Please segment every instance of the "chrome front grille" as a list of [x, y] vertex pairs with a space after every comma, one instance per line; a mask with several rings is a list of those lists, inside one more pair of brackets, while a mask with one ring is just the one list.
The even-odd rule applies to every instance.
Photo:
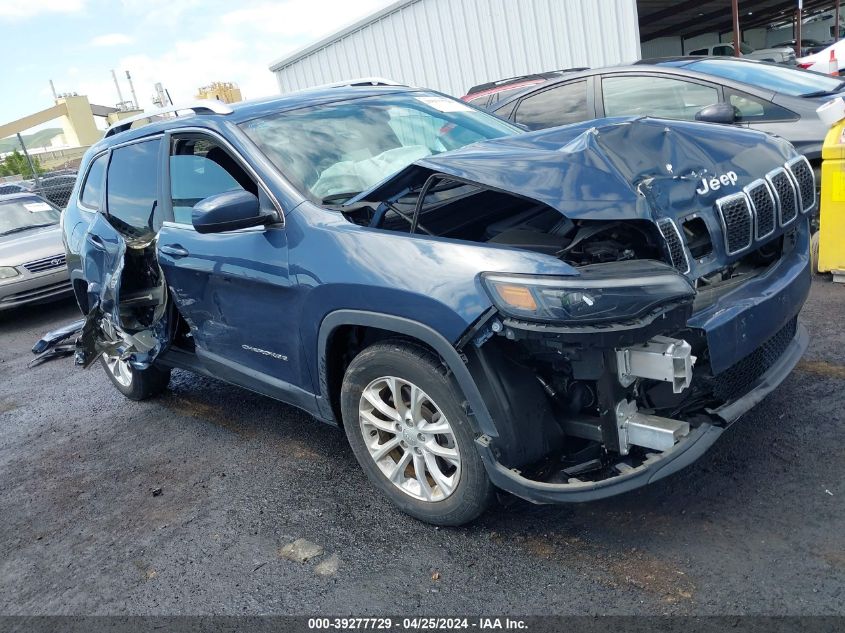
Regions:
[[807, 213], [815, 207], [817, 202], [816, 197], [816, 191], [815, 176], [813, 170], [806, 157], [801, 156], [789, 161], [785, 166], [793, 178], [799, 197], [801, 209], [803, 213]]
[[726, 249], [729, 255], [737, 253], [749, 247], [753, 239], [753, 215], [749, 198], [743, 191], [720, 199], [716, 203], [716, 207], [719, 213], [724, 233]]
[[688, 273], [690, 270], [690, 266], [679, 230], [677, 226], [673, 220], [669, 218], [661, 218], [657, 223], [663, 237], [666, 243], [667, 249], [673, 266], [681, 273]]
[[[721, 226], [725, 248], [728, 255], [734, 255], [751, 248], [756, 241], [761, 241], [773, 235], [779, 227], [785, 226], [796, 220], [800, 213], [807, 213], [818, 204], [814, 172], [806, 157], [800, 156], [791, 160], [784, 166], [771, 171], [763, 178], [753, 181], [741, 191], [722, 197], [715, 202], [715, 207]], [[661, 218], [656, 222], [665, 243], [665, 247], [672, 265], [682, 273], [689, 273], [691, 269], [684, 237], [673, 218]]]
[[795, 220], [798, 214], [798, 194], [794, 183], [791, 177], [784, 168], [779, 168], [769, 173], [766, 178], [770, 184], [776, 196], [780, 212], [780, 225], [784, 226]]
[[31, 273], [38, 273], [62, 267], [66, 264], [65, 254], [59, 254], [54, 256], [32, 261], [22, 265]]
[[777, 226], [777, 207], [774, 196], [770, 187], [765, 180], [759, 179], [744, 189], [751, 203], [751, 209], [754, 215], [755, 233], [756, 240], [767, 237], [774, 232]]

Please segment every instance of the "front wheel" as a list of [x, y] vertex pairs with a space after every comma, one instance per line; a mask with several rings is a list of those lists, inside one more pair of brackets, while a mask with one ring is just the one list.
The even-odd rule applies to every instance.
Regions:
[[165, 390], [169, 382], [171, 373], [171, 369], [163, 369], [153, 366], [140, 370], [131, 366], [128, 361], [104, 353], [99, 360], [107, 376], [115, 387], [126, 397], [132, 400], [140, 401], [159, 394]]
[[438, 525], [460, 525], [476, 518], [486, 509], [493, 497], [493, 488], [474, 443], [474, 435], [463, 407], [460, 392], [437, 357], [427, 350], [401, 341], [388, 341], [373, 345], [356, 356], [350, 364], [343, 381], [341, 403], [345, 430], [354, 454], [372, 482], [379, 488], [403, 511], [421, 520]]

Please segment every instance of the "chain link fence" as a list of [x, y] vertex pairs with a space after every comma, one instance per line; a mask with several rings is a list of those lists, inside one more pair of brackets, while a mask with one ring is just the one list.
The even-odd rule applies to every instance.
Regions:
[[60, 209], [64, 209], [66, 207], [75, 183], [77, 174], [75, 170], [59, 170], [40, 174], [37, 178], [25, 179], [19, 176], [7, 177], [0, 179], [0, 196], [8, 194], [21, 193], [32, 193], [40, 196]]

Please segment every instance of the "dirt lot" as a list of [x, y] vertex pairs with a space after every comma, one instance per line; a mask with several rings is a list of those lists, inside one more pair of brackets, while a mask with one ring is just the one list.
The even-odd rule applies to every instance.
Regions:
[[[212, 380], [176, 371], [168, 395], [154, 401], [134, 403], [121, 398], [98, 367], [84, 372], [66, 358], [28, 370], [29, 348], [42, 332], [77, 317], [74, 304], [65, 303], [0, 314], [0, 612], [8, 614], [346, 613], [365, 614], [663, 614], [845, 614], [845, 288], [817, 280], [802, 318], [814, 338], [803, 362], [778, 390], [724, 435], [697, 464], [646, 489], [591, 504], [542, 508], [511, 499], [465, 529], [436, 529], [403, 516], [372, 491], [340, 433], [285, 405]], [[286, 559], [280, 549], [301, 537], [321, 546], [324, 553], [303, 563]]]

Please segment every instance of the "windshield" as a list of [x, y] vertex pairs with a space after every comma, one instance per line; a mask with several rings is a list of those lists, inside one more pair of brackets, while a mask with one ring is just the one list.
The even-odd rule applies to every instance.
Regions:
[[0, 235], [18, 232], [37, 227], [58, 224], [60, 217], [60, 211], [41, 199], [33, 197], [0, 201]]
[[417, 160], [479, 141], [521, 133], [520, 129], [489, 114], [481, 112], [461, 101], [429, 93], [416, 92], [376, 96], [283, 112], [242, 123], [242, 128], [269, 158], [305, 195], [324, 203], [340, 203], [373, 186]]
[[842, 80], [818, 73], [790, 68], [785, 66], [711, 59], [693, 62], [687, 68], [700, 72], [746, 83], [767, 89], [777, 93], [793, 96], [804, 96], [838, 91], [842, 86]]

